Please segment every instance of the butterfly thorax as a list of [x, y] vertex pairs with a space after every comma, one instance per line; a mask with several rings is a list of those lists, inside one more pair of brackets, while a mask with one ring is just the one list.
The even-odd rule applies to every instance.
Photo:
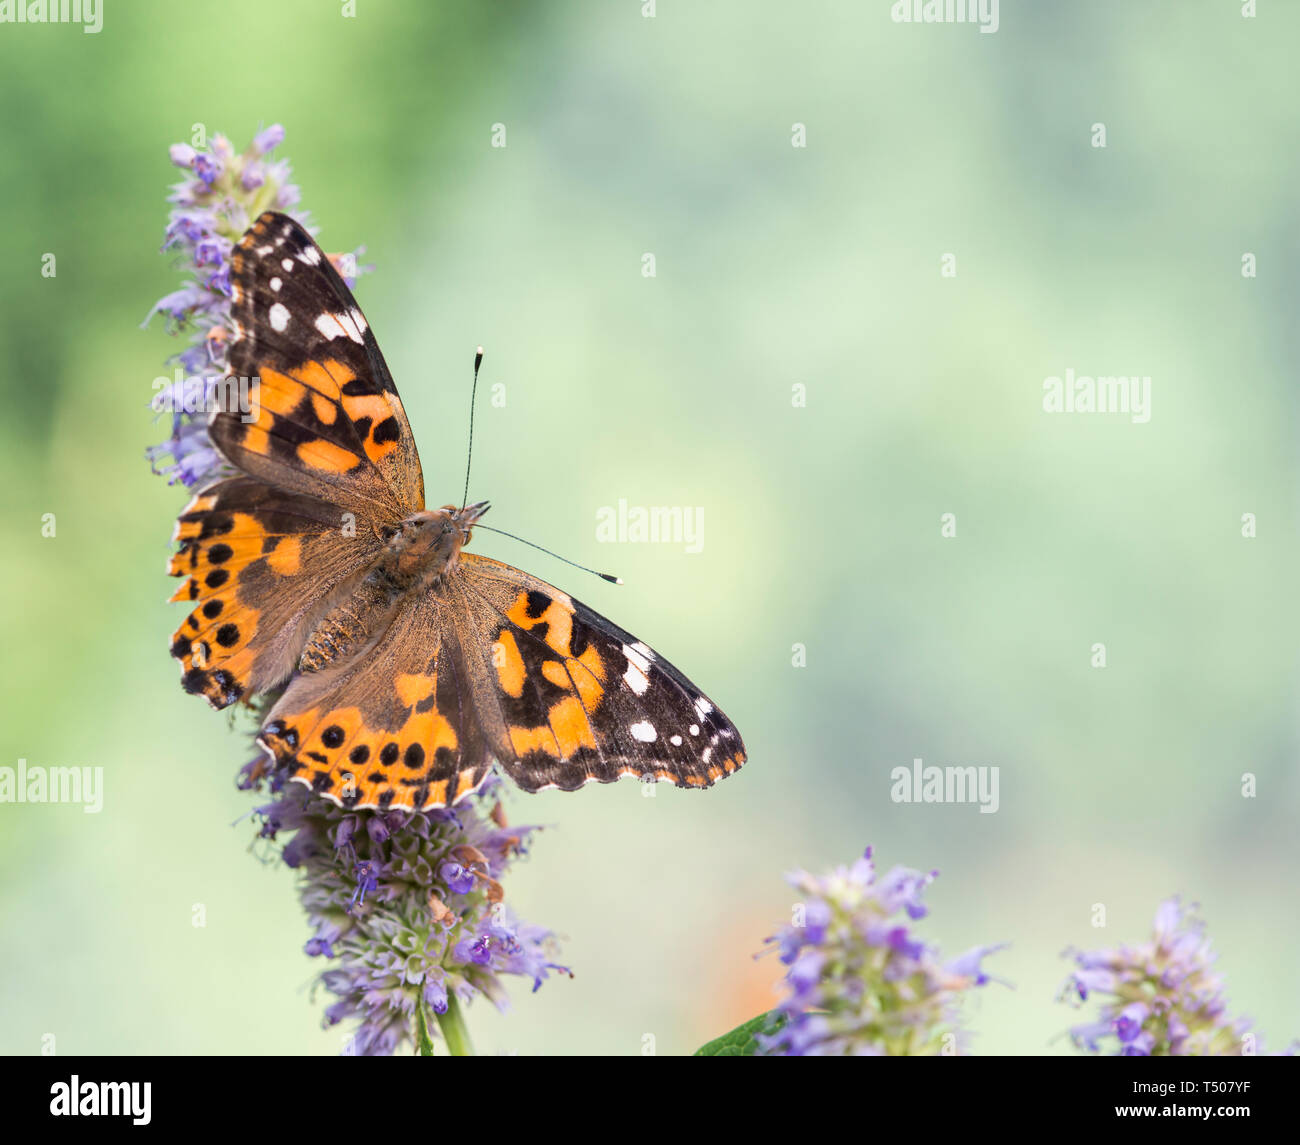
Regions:
[[469, 540], [472, 524], [487, 510], [486, 502], [457, 511], [451, 506], [438, 510], [422, 510], [383, 531], [385, 546], [349, 595], [327, 612], [315, 626], [299, 660], [298, 671], [311, 672], [353, 657], [384, 632], [401, 599], [408, 593], [431, 590], [457, 567], [462, 546]]
[[468, 538], [468, 529], [462, 527], [454, 512], [443, 509], [420, 511], [405, 519], [391, 531], [385, 548], [378, 558], [374, 571], [385, 577], [401, 590], [419, 586], [430, 586], [456, 566], [461, 548]]

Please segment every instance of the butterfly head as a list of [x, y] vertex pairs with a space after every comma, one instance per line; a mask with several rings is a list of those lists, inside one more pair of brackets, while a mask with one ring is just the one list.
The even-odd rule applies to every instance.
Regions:
[[443, 507], [452, 513], [453, 520], [463, 532], [466, 544], [470, 539], [472, 527], [490, 509], [490, 502], [486, 500], [467, 505], [457, 510], [451, 505]]

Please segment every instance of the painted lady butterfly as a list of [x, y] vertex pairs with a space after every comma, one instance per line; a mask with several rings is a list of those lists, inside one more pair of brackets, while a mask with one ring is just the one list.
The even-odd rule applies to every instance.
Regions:
[[524, 790], [565, 789], [632, 775], [701, 789], [734, 772], [746, 759], [736, 728], [683, 674], [634, 637], [560, 590], [511, 566], [463, 550], [488, 503], [426, 510], [421, 465], [401, 400], [366, 320], [339, 274], [305, 230], [285, 215], [268, 211], [247, 231], [233, 254], [231, 375], [259, 379], [254, 418], [220, 409], [210, 417], [209, 437], [239, 474], [203, 487], [179, 516], [169, 573], [187, 579], [172, 599], [195, 603], [171, 644], [187, 691], [204, 695], [215, 708], [283, 688], [260, 729], [259, 743], [295, 780], [346, 808], [429, 808], [449, 805], [479, 787], [495, 762]]

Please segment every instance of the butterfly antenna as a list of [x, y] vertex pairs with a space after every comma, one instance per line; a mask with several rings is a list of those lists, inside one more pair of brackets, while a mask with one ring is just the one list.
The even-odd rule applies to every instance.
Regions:
[[465, 485], [464, 493], [461, 504], [468, 505], [468, 493], [472, 455], [475, 399], [479, 370], [483, 357], [483, 348], [480, 344], [477, 348], [474, 364], [469, 425], [469, 438], [467, 450], [467, 461]]
[[473, 526], [474, 529], [484, 529], [515, 540], [534, 548], [564, 563], [583, 571], [593, 574], [610, 583], [623, 585], [623, 579], [613, 574], [603, 573], [563, 557], [535, 543], [502, 530], [476, 522]]

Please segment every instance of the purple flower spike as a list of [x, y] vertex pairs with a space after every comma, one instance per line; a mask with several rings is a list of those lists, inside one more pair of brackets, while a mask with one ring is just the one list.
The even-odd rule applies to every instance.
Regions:
[[1176, 897], [1162, 902], [1155, 915], [1151, 940], [1137, 945], [1089, 952], [1067, 951], [1077, 967], [1062, 987], [1060, 998], [1077, 1006], [1095, 994], [1102, 998], [1099, 1020], [1072, 1027], [1069, 1034], [1076, 1047], [1100, 1053], [1104, 1045], [1115, 1056], [1240, 1056], [1260, 1052], [1249, 1033], [1249, 1021], [1228, 1019], [1222, 979], [1212, 970], [1215, 959], [1202, 921]]
[[[198, 151], [186, 142], [173, 145], [168, 153], [172, 163], [189, 174], [170, 194], [174, 206], [164, 235], [163, 250], [178, 252], [191, 279], [155, 304], [143, 324], [162, 313], [169, 332], [192, 331], [192, 343], [173, 358], [189, 373], [220, 377], [227, 372], [226, 352], [230, 338], [230, 252], [257, 211], [269, 200], [288, 210], [299, 198], [287, 161], [267, 164], [258, 157], [283, 139], [283, 129], [276, 126], [263, 131], [245, 155], [237, 155], [225, 136], [213, 135], [210, 151]], [[206, 437], [207, 409], [200, 409], [173, 420], [171, 438], [150, 450], [148, 456], [156, 471], [192, 486], [229, 474], [230, 469]], [[171, 464], [159, 465], [159, 458], [171, 457]]]
[[[535, 828], [505, 826], [496, 801], [500, 783], [491, 780], [478, 794], [457, 804], [454, 816], [442, 810], [384, 817], [373, 813], [349, 813], [292, 783], [258, 813], [274, 837], [292, 832], [282, 854], [301, 873], [300, 895], [313, 931], [306, 953], [331, 961], [318, 982], [336, 998], [324, 1014], [327, 1025], [354, 1018], [358, 1024], [347, 1052], [366, 1055], [393, 1053], [414, 1043], [416, 1006], [422, 1001], [435, 1014], [446, 1014], [451, 993], [464, 1001], [480, 996], [501, 1007], [506, 1003], [505, 978], [515, 975], [535, 988], [553, 972], [569, 973], [554, 962], [555, 939], [549, 930], [518, 921], [499, 899], [501, 880]], [[488, 878], [463, 877], [470, 854]], [[357, 821], [384, 823], [382, 831], [362, 830]]]
[[789, 1021], [778, 1033], [760, 1038], [764, 1053], [771, 1055], [931, 1055], [961, 1050], [965, 1037], [960, 1025], [960, 1004], [966, 991], [989, 981], [979, 962], [999, 947], [978, 947], [945, 966], [934, 950], [912, 934], [905, 922], [924, 917], [926, 910], [919, 897], [935, 876], [898, 866], [878, 878], [870, 849], [854, 863], [817, 876], [799, 870], [786, 877], [802, 896], [795, 924], [784, 927], [767, 941], [790, 968], [783, 982], [787, 993], [777, 1008]]

